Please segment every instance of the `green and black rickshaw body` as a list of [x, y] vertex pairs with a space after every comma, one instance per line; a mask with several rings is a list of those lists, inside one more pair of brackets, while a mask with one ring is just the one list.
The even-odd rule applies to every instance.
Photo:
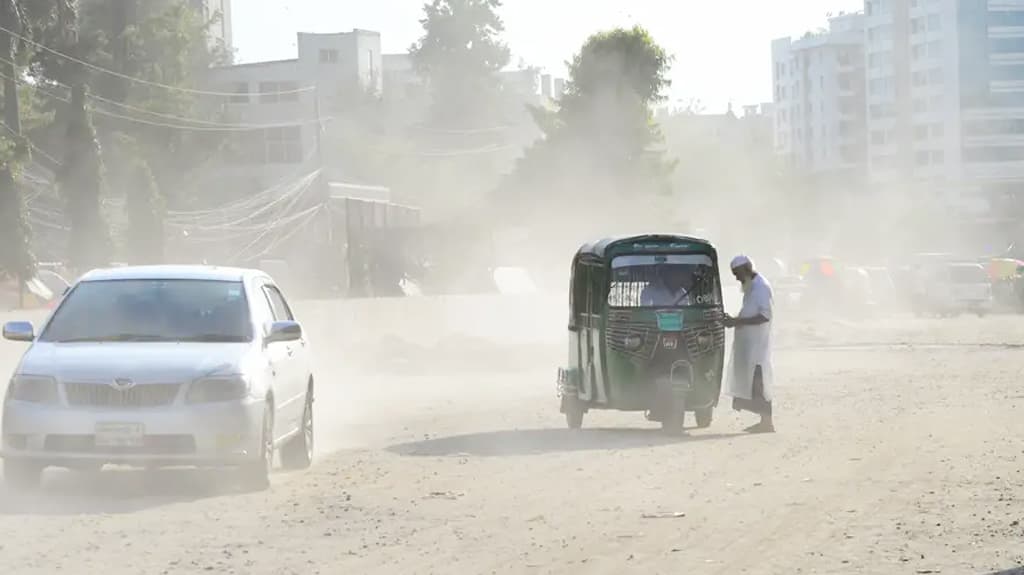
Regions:
[[[645, 235], [601, 240], [581, 247], [573, 260], [571, 273], [568, 366], [559, 370], [558, 387], [562, 410], [570, 428], [580, 428], [584, 414], [591, 409], [641, 411], [668, 431], [682, 431], [686, 412], [694, 413], [698, 427], [708, 427], [721, 393], [725, 342], [724, 315], [717, 252], [707, 240], [675, 235]], [[672, 297], [659, 301], [650, 295], [651, 286], [674, 274], [678, 278]]]

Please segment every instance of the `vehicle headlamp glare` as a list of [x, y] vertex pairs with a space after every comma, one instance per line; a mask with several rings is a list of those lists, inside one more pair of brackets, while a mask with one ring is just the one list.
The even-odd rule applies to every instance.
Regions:
[[710, 333], [705, 332], [697, 335], [696, 339], [699, 349], [707, 349], [713, 346], [714, 340], [714, 336]]
[[45, 404], [52, 404], [58, 402], [58, 393], [56, 380], [50, 377], [42, 376], [18, 375], [12, 378], [8, 392], [8, 396], [11, 400]]
[[635, 351], [641, 348], [643, 344], [643, 339], [638, 335], [627, 335], [623, 340], [623, 344], [626, 349], [630, 351]]
[[222, 377], [212, 377], [200, 379], [193, 382], [190, 387], [187, 396], [187, 403], [211, 403], [241, 400], [248, 396], [250, 391], [250, 385], [248, 380], [241, 376], [226, 376]]

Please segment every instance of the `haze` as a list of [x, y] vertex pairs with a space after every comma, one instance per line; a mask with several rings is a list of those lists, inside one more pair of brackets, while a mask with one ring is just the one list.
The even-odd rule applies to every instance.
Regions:
[[[863, 2], [852, 0], [788, 0], [784, 2], [767, 2], [763, 0], [739, 0], [712, 2], [649, 0], [591, 0], [586, 2], [561, 0], [507, 0], [501, 12], [508, 29], [505, 36], [514, 53], [513, 66], [521, 59], [527, 64], [542, 67], [557, 75], [565, 74], [563, 64], [593, 31], [636, 23], [649, 28], [657, 40], [674, 55], [672, 99], [682, 101], [699, 100], [709, 112], [724, 111], [730, 102], [737, 107], [745, 104], [771, 101], [770, 41], [777, 37], [796, 35], [826, 25], [826, 13], [861, 10]], [[292, 0], [276, 2], [249, 0], [234, 5], [234, 35], [239, 63], [295, 57], [295, 32], [334, 32], [357, 28], [380, 31], [385, 53], [402, 53], [423, 33], [418, 23], [422, 13], [423, 0]]]

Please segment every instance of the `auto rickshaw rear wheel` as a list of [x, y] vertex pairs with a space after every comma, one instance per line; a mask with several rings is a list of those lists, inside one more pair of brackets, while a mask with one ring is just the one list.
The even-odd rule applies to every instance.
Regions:
[[703, 429], [710, 427], [713, 421], [713, 408], [707, 408], [705, 409], [700, 409], [695, 411], [695, 416], [697, 427]]

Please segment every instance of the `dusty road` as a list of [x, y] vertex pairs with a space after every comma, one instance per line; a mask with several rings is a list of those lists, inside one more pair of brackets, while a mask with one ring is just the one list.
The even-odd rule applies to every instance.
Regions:
[[[565, 431], [553, 393], [553, 373], [563, 354], [561, 301], [486, 298], [452, 302], [404, 301], [338, 305], [308, 303], [300, 307], [320, 353], [318, 416], [319, 461], [309, 473], [277, 474], [270, 492], [236, 494], [205, 472], [168, 472], [156, 477], [113, 469], [96, 478], [54, 471], [41, 494], [28, 497], [0, 490], [0, 573], [34, 574], [69, 573], [396, 573], [772, 573], [987, 573], [1024, 566], [1024, 347], [1024, 320], [1009, 317], [779, 324], [778, 335], [778, 435], [745, 436], [738, 432], [751, 420], [721, 408], [711, 429], [675, 441], [663, 437], [637, 414], [590, 414], [582, 434]], [[15, 345], [0, 346], [0, 372], [6, 377], [18, 354]]]

